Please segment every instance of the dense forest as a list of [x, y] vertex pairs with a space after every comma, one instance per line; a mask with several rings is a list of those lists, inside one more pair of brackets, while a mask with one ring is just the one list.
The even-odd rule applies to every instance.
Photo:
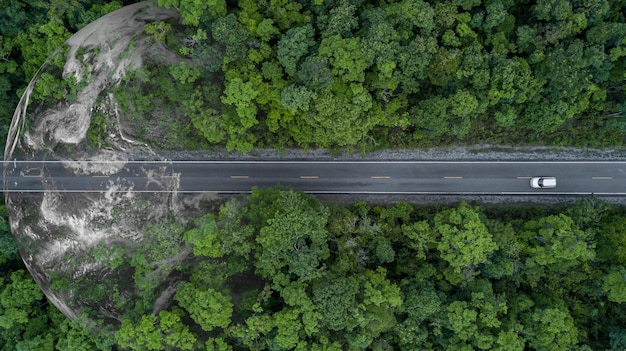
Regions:
[[180, 10], [181, 20], [151, 23], [147, 31], [178, 54], [184, 61], [165, 70], [149, 65], [132, 77], [142, 88], [121, 87], [116, 95], [129, 115], [145, 114], [134, 118], [145, 123], [154, 115], [150, 109], [166, 110], [184, 118], [185, 131], [172, 123], [154, 145], [166, 148], [219, 147], [246, 152], [255, 147], [342, 148], [377, 149], [475, 143], [598, 146], [623, 145], [626, 128], [625, 102], [626, 22], [623, 11], [625, 1], [509, 0], [403, 1], [256, 0], [197, 2], [174, 0], [158, 0], [159, 5]]
[[[224, 203], [219, 210], [178, 226], [180, 237], [169, 238], [190, 248], [196, 264], [173, 268], [181, 279], [174, 296], [175, 304], [155, 313], [150, 307], [161, 292], [148, 278], [150, 257], [172, 247], [146, 247], [134, 256], [115, 256], [115, 264], [134, 268], [133, 282], [145, 300], [129, 301], [115, 295], [115, 286], [95, 286], [85, 294], [126, 307], [128, 312], [115, 329], [103, 326], [94, 334], [76, 321], [69, 321], [46, 299], [23, 266], [3, 212], [0, 217], [0, 350], [312, 350], [527, 350], [626, 350], [626, 209], [589, 198], [571, 206], [502, 208], [463, 203], [453, 207], [425, 207], [402, 203], [388, 207], [357, 202], [351, 206], [324, 205], [311, 196], [286, 189], [262, 189]], [[161, 70], [150, 67], [129, 79], [144, 79], [142, 92], [122, 86], [114, 93], [127, 113], [145, 114], [148, 103], [165, 104], [185, 118], [182, 125], [173, 123], [167, 147], [201, 148], [213, 146], [245, 151], [255, 147], [360, 147], [364, 150], [482, 142], [593, 146], [623, 145], [626, 129], [625, 100], [626, 24], [624, 0], [496, 0], [402, 1], [260, 0], [223, 1], [157, 0], [158, 5], [178, 9], [181, 21], [151, 23], [145, 31], [173, 49], [187, 63]], [[4, 144], [5, 132], [22, 90], [47, 57], [73, 33], [98, 17], [135, 1], [77, 0], [3, 0], [0, 12], [0, 140]]]
[[[426, 1], [416, 0], [388, 1], [324, 1], [267, 1], [245, 0], [235, 2], [214, 1], [209, 3], [174, 0], [158, 0], [159, 5], [179, 9], [188, 41], [181, 40], [180, 23], [163, 23], [158, 32], [161, 39], [191, 61], [182, 80], [193, 92], [182, 106], [198, 131], [211, 143], [242, 151], [258, 146], [289, 147], [335, 147], [358, 146], [366, 149], [439, 145], [453, 143], [534, 143], [564, 145], [622, 145], [626, 131], [624, 57], [626, 53], [624, 1], [510, 0], [484, 1], [476, 0]], [[211, 85], [201, 83], [211, 79]]]
[[222, 205], [217, 215], [209, 213], [195, 221], [195, 226], [185, 232], [182, 239], [192, 247], [196, 262], [184, 272], [189, 277], [178, 285], [174, 306], [157, 314], [142, 313], [139, 305], [125, 317], [115, 336], [120, 345], [135, 350], [157, 350], [169, 348], [198, 349], [205, 344], [207, 350], [479, 350], [622, 350], [626, 345], [626, 208], [610, 206], [591, 197], [572, 206], [556, 208], [524, 207], [506, 209], [474, 206], [463, 202], [453, 207], [422, 207], [401, 203], [385, 207], [358, 202], [351, 206], [323, 205], [311, 195], [284, 189], [255, 189], [250, 197], [232, 199]]
[[85, 285], [81, 290], [84, 298], [98, 298], [122, 307], [127, 311], [116, 328], [101, 324], [97, 336], [63, 317], [44, 297], [20, 261], [6, 224], [2, 222], [0, 261], [0, 350], [112, 350], [119, 346], [125, 350], [463, 350], [623, 350], [626, 346], [626, 208], [587, 198], [573, 205], [550, 208], [526, 206], [507, 208], [460, 203], [453, 207], [435, 206], [425, 207], [401, 203], [391, 206], [372, 206], [359, 201], [351, 206], [324, 205], [310, 195], [289, 189], [255, 189], [251, 196], [232, 198], [220, 206], [218, 213], [208, 213], [188, 223], [177, 238], [190, 248], [194, 263], [173, 268], [179, 278], [172, 305], [155, 312], [151, 306], [164, 288], [151, 284], [152, 269], [146, 269], [147, 262], [156, 261], [170, 245], [145, 246], [141, 251], [115, 259], [115, 264], [135, 267], [132, 280], [143, 298], [130, 300], [115, 293], [118, 287]]
[[[255, 147], [356, 147], [366, 150], [386, 148], [476, 143], [599, 146], [623, 145], [626, 129], [625, 100], [626, 24], [624, 0], [455, 0], [426, 2], [422, 0], [272, 0], [209, 1], [157, 0], [158, 5], [178, 10], [182, 16], [177, 20], [147, 24], [146, 33], [175, 52], [181, 62], [166, 68], [148, 65], [126, 78], [140, 83], [122, 86], [115, 92], [126, 117], [151, 123], [152, 109], [158, 108], [179, 117], [173, 121], [159, 121], [165, 125], [163, 148], [191, 148], [224, 147], [245, 152]], [[28, 0], [9, 0], [0, 15], [0, 114], [6, 124], [22, 90], [44, 60], [74, 32], [105, 13], [123, 6], [126, 1]], [[58, 93], [51, 88], [32, 97], [50, 100]], [[41, 80], [39, 91], [58, 82], [50, 75]]]

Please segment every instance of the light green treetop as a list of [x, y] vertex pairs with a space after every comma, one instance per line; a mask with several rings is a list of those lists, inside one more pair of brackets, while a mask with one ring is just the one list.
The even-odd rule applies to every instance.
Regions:
[[190, 283], [183, 283], [178, 286], [175, 299], [182, 307], [189, 312], [192, 319], [205, 331], [211, 331], [216, 327], [224, 328], [230, 324], [233, 311], [233, 305], [230, 300], [230, 297], [212, 289], [199, 289], [195, 287]]
[[434, 229], [442, 236], [437, 247], [442, 259], [448, 262], [455, 272], [460, 273], [463, 268], [470, 268], [486, 261], [489, 255], [497, 249], [497, 246], [488, 230], [480, 217], [479, 213], [465, 203], [462, 203], [458, 208], [444, 211], [435, 216], [434, 225]]

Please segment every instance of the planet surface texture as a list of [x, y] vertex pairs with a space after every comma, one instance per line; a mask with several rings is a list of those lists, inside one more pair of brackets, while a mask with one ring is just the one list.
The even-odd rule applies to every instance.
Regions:
[[[81, 320], [94, 327], [119, 325], [121, 318], [130, 311], [155, 313], [170, 306], [177, 284], [182, 280], [181, 267], [190, 265], [191, 248], [184, 243], [183, 235], [191, 220], [211, 208], [216, 198], [214, 194], [186, 194], [179, 192], [178, 175], [167, 166], [172, 150], [181, 151], [193, 137], [185, 134], [183, 116], [176, 102], [155, 93], [156, 86], [176, 90], [176, 79], [169, 73], [187, 59], [146, 27], [161, 23], [178, 23], [178, 13], [144, 2], [122, 8], [93, 22], [72, 36], [42, 67], [27, 87], [13, 117], [5, 152], [5, 190], [18, 186], [32, 186], [41, 192], [6, 192], [6, 203], [12, 232], [18, 243], [25, 264], [48, 298], [68, 317]], [[90, 183], [91, 191], [68, 191], [55, 180], [60, 176]], [[130, 166], [129, 161], [159, 161], [158, 166]], [[183, 27], [172, 30], [186, 46]]]

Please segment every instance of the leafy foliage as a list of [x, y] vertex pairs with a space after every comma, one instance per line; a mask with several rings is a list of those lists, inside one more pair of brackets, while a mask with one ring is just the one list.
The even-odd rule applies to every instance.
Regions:
[[[149, 83], [143, 91], [123, 93], [140, 101], [153, 101], [164, 116], [180, 116], [160, 123], [171, 126], [162, 137], [153, 138], [164, 147], [203, 148], [211, 144], [248, 153], [253, 147], [360, 147], [364, 148], [429, 146], [456, 143], [532, 143], [588, 146], [623, 145], [626, 126], [623, 58], [626, 54], [624, 18], [618, 1], [570, 2], [540, 1], [528, 3], [512, 1], [449, 1], [434, 4], [410, 0], [341, 2], [313, 1], [239, 1], [159, 0], [155, 4], [181, 12], [180, 23], [156, 21], [147, 24], [145, 31], [174, 50], [185, 62], [168, 68], [173, 82], [158, 79], [163, 96], [155, 96]], [[7, 124], [22, 88], [46, 59], [72, 34], [99, 16], [132, 1], [88, 1], [22, 2], [10, 0], [0, 18], [0, 112]], [[74, 84], [44, 73], [32, 97], [46, 102], [74, 92]], [[128, 102], [137, 112], [149, 106]], [[52, 62], [61, 70], [63, 62]], [[168, 86], [181, 85], [180, 91]]]
[[162, 311], [157, 315], [152, 314], [142, 316], [138, 323], [134, 324], [128, 319], [123, 319], [121, 328], [115, 333], [116, 340], [120, 347], [135, 350], [160, 350], [167, 349], [192, 350], [196, 339], [189, 331], [188, 327], [182, 323], [179, 315], [175, 313], [167, 311]]
[[183, 237], [186, 242], [193, 245], [193, 251], [195, 256], [221, 257], [222, 255], [217, 238], [218, 233], [217, 232], [218, 228], [213, 214], [207, 214], [195, 220], [196, 227], [186, 232]]
[[[202, 115], [199, 110], [192, 117], [195, 126], [208, 142], [245, 152], [256, 146], [286, 147], [291, 145], [328, 147], [417, 146], [457, 142], [525, 143], [623, 145], [624, 70], [620, 58], [624, 55], [623, 22], [612, 13], [619, 13], [619, 6], [600, 1], [596, 4], [539, 2], [529, 7], [517, 2], [496, 2], [463, 1], [432, 4], [422, 1], [368, 1], [331, 3], [323, 1], [296, 2], [291, 0], [257, 2], [246, 0], [226, 9], [221, 1], [206, 3], [161, 0], [159, 4], [180, 10], [183, 24], [190, 26], [190, 32], [207, 31], [221, 50], [213, 55], [221, 60], [222, 98], [201, 96], [216, 112]], [[225, 119], [208, 134], [207, 126], [216, 125], [215, 114]], [[402, 135], [391, 140], [387, 137], [391, 132]]]
[[[262, 280], [265, 285], [250, 291], [253, 300], [233, 310], [232, 317], [219, 337], [233, 348], [263, 350], [277, 348], [295, 349], [320, 345], [330, 349], [342, 344], [354, 349], [377, 349], [387, 344], [392, 350], [428, 347], [435, 349], [464, 348], [510, 350], [585, 347], [608, 347], [608, 340], [619, 340], [613, 328], [623, 322], [623, 316], [608, 308], [608, 303], [622, 312], [623, 267], [610, 263], [606, 274], [598, 270], [604, 264], [593, 260], [595, 249], [591, 244], [597, 228], [624, 211], [622, 207], [607, 207], [593, 199], [583, 201], [558, 214], [557, 210], [523, 210], [524, 219], [517, 219], [515, 209], [481, 208], [462, 203], [453, 208], [418, 208], [407, 204], [370, 208], [365, 203], [357, 203], [350, 209], [334, 206], [327, 209], [307, 194], [276, 189], [255, 189], [249, 198], [231, 200], [222, 206], [216, 225], [224, 259], [249, 260], [249, 265], [232, 271], [231, 276]], [[198, 290], [213, 295], [217, 289], [240, 289], [229, 285], [227, 277]], [[594, 318], [582, 313], [580, 302], [590, 299], [603, 303], [585, 303], [584, 308], [596, 310]], [[178, 287], [180, 296], [196, 288], [186, 283]], [[197, 308], [178, 300], [189, 311]], [[204, 298], [189, 298], [188, 301], [212, 301]], [[604, 326], [600, 321], [607, 318], [612, 322]], [[206, 318], [215, 318], [216, 308]]]
[[[3, 350], [112, 350], [116, 348], [145, 349], [269, 350], [414, 349], [623, 349], [626, 344], [626, 275], [626, 213], [623, 207], [585, 203], [567, 209], [494, 209], [460, 204], [454, 208], [422, 208], [406, 204], [372, 208], [361, 202], [351, 207], [325, 206], [306, 194], [275, 189], [255, 190], [250, 198], [229, 200], [217, 213], [200, 217], [192, 229], [173, 224], [168, 230], [151, 227], [152, 245], [131, 259], [139, 292], [147, 296], [122, 320], [119, 330], [94, 333], [66, 319], [50, 305], [25, 269], [3, 218], [0, 222], [0, 346]], [[170, 108], [172, 131], [163, 137], [165, 146], [205, 147], [213, 144], [244, 152], [258, 146], [417, 146], [464, 142], [623, 145], [626, 127], [624, 78], [626, 49], [623, 1], [490, 1], [462, 0], [431, 3], [419, 0], [349, 1], [158, 0], [158, 5], [179, 10], [182, 23], [152, 22], [145, 30], [167, 46], [183, 32], [193, 47], [177, 48], [185, 62], [161, 71], [147, 70], [139, 89], [121, 88], [115, 95], [128, 114], [146, 120], [149, 108]], [[7, 1], [0, 14], [0, 114], [5, 130], [22, 89], [41, 65], [70, 35], [93, 20], [132, 1]], [[176, 305], [150, 313], [159, 274], [166, 275], [176, 269], [181, 282], [174, 293]], [[72, 83], [44, 73], [33, 97], [42, 102], [72, 93]], [[198, 264], [191, 268], [160, 261], [161, 253], [181, 251], [183, 242]], [[117, 251], [99, 248], [93, 254], [111, 255], [111, 266], [120, 266], [125, 260]], [[110, 291], [101, 286], [93, 288], [103, 295]], [[50, 66], [63, 68], [56, 60]]]
[[230, 324], [230, 320], [232, 313], [232, 304], [228, 298], [220, 293], [212, 289], [205, 290], [201, 290], [188, 283], [185, 283], [178, 287], [175, 298], [181, 306], [189, 312], [192, 319], [204, 330], [210, 332], [213, 328], [218, 327], [224, 328]]
[[271, 280], [278, 285], [286, 284], [280, 279], [295, 275], [302, 281], [308, 281], [323, 274], [322, 262], [329, 257], [329, 250], [327, 245], [328, 235], [324, 227], [329, 214], [322, 208], [311, 207], [311, 199], [304, 196], [300, 193], [290, 191], [282, 192], [276, 204], [279, 209], [273, 216], [267, 219], [267, 225], [261, 229], [256, 239], [260, 246], [255, 265], [259, 274], [265, 278]]
[[434, 225], [437, 231], [441, 236], [438, 249], [442, 258], [449, 263], [456, 273], [460, 273], [462, 269], [468, 269], [486, 261], [489, 254], [496, 250], [497, 246], [492, 240], [491, 235], [486, 227], [481, 221], [479, 214], [465, 204], [463, 202], [458, 209], [454, 209], [441, 213], [436, 216]]
[[[610, 240], [623, 237], [624, 206], [607, 205], [594, 198], [582, 201], [572, 206], [553, 208], [525, 208], [479, 207], [461, 203], [453, 207], [423, 207], [400, 203], [391, 207], [371, 206], [359, 201], [350, 207], [324, 206], [308, 194], [278, 188], [254, 190], [250, 197], [231, 199], [222, 205], [217, 215], [208, 213], [198, 218], [182, 238], [194, 251], [194, 265], [176, 268], [181, 278], [170, 292], [174, 302], [162, 310], [152, 311], [155, 287], [154, 275], [167, 273], [172, 267], [154, 268], [141, 253], [131, 258], [140, 292], [146, 296], [125, 314], [118, 329], [93, 333], [68, 320], [46, 302], [39, 288], [30, 278], [14, 254], [7, 257], [2, 265], [7, 274], [0, 276], [0, 341], [7, 350], [31, 349], [52, 350], [112, 350], [117, 347], [134, 350], [248, 350], [295, 349], [325, 350], [358, 349], [428, 349], [440, 350], [456, 348], [506, 350], [543, 349], [608, 349], [622, 346], [626, 295], [625, 267], [616, 259], [623, 249]], [[102, 246], [96, 250], [104, 259], [118, 251]]]

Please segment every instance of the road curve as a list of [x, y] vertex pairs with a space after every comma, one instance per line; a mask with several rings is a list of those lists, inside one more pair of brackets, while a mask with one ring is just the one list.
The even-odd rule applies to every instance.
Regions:
[[[600, 196], [626, 195], [626, 162], [590, 161], [344, 161], [153, 161], [106, 162], [89, 161], [91, 165], [107, 166], [118, 163], [118, 171], [104, 173], [94, 172], [79, 176], [69, 169], [71, 161], [4, 161], [4, 192], [19, 193], [54, 191], [65, 192], [100, 192], [109, 191], [116, 185], [122, 184], [136, 192], [188, 192], [249, 193], [254, 186], [267, 187], [279, 184], [310, 193], [325, 194], [427, 194], [548, 194], [575, 195], [594, 194]], [[532, 189], [529, 185], [529, 179], [534, 176], [555, 176], [559, 182], [555, 189]]]

